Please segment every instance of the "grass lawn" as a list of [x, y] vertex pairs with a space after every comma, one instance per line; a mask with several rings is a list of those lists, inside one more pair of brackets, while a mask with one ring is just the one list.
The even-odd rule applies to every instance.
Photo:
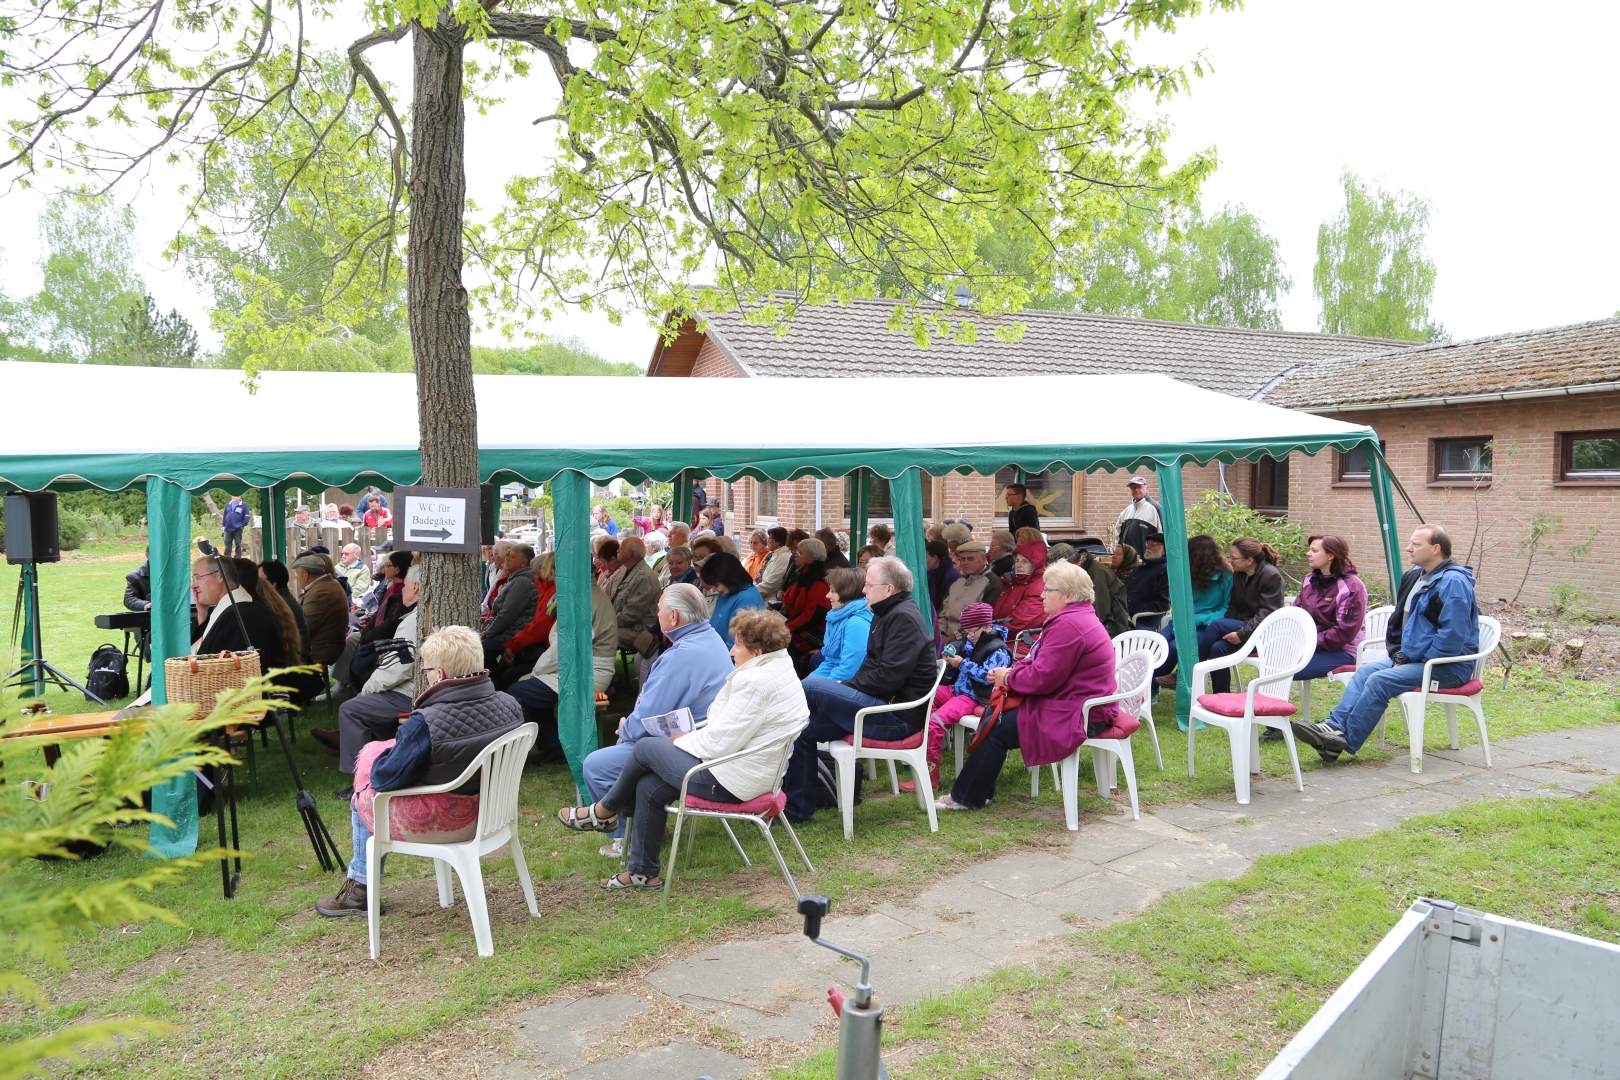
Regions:
[[[72, 944], [69, 970], [45, 975], [53, 1008], [0, 1010], [0, 1040], [95, 1016], [137, 1013], [177, 1022], [183, 1032], [156, 1042], [131, 1044], [98, 1063], [100, 1073], [174, 1076], [244, 1072], [256, 1076], [324, 1077], [348, 1074], [379, 1051], [512, 1002], [656, 962], [660, 956], [736, 934], [791, 928], [789, 897], [760, 843], [744, 837], [756, 867], [746, 872], [712, 826], [699, 838], [692, 868], [681, 867], [670, 903], [646, 896], [607, 896], [596, 887], [612, 866], [594, 853], [599, 839], [562, 832], [549, 817], [574, 796], [565, 769], [532, 766], [522, 789], [523, 836], [543, 915], [530, 921], [507, 862], [489, 862], [488, 893], [497, 954], [478, 962], [463, 908], [438, 909], [428, 863], [404, 858], [391, 865], [383, 893], [382, 965], [368, 963], [364, 919], [331, 923], [312, 914], [313, 901], [336, 890], [337, 877], [320, 874], [301, 832], [280, 752], [260, 750], [260, 794], [241, 805], [242, 846], [250, 853], [240, 894], [229, 903], [220, 898], [217, 867], [200, 869], [155, 897], [186, 922], [107, 927]], [[911, 895], [941, 874], [1015, 847], [1066, 843], [1058, 796], [1049, 783], [1035, 802], [1014, 756], [1003, 779], [1012, 794], [988, 814], [940, 815], [940, 832], [931, 835], [913, 798], [872, 798], [857, 809], [855, 841], [846, 843], [835, 813], [824, 812], [800, 833], [819, 872], [800, 881], [834, 897], [841, 913], [858, 913], [886, 899]], [[91, 625], [93, 614], [120, 609], [124, 574], [141, 560], [139, 544], [98, 546], [42, 571], [45, 652], [59, 667], [80, 676], [92, 648], [109, 636]], [[1609, 689], [1518, 667], [1509, 692], [1493, 692], [1487, 703], [1493, 739], [1534, 731], [1620, 721]], [[1199, 737], [1197, 777], [1185, 776], [1185, 741], [1175, 728], [1166, 696], [1158, 715], [1168, 769], [1157, 771], [1146, 738], [1136, 740], [1143, 805], [1232, 797], [1229, 756], [1220, 731]], [[333, 759], [305, 735], [298, 741], [299, 764], [341, 848], [349, 848], [348, 808], [330, 795], [342, 783]], [[14, 871], [22, 882], [60, 888], [131, 871], [134, 856], [115, 853], [81, 864], [28, 864]], [[1281, 746], [1264, 745], [1265, 785], [1292, 784]], [[91, 708], [77, 697], [54, 692], [47, 700], [58, 713]], [[1404, 753], [1404, 731], [1394, 729], [1389, 752], [1363, 751], [1373, 761]], [[1319, 714], [1331, 705], [1338, 688], [1322, 686], [1312, 695]], [[1262, 1010], [1276, 1024], [1290, 999], [1285, 995]], [[1430, 724], [1428, 747], [1445, 746], [1444, 724]], [[1093, 797], [1081, 803], [1085, 813], [1120, 811]], [[323, 705], [298, 726], [329, 723]], [[1113, 969], [1127, 975], [1148, 961], [1136, 958]], [[1222, 933], [1243, 935], [1248, 925], [1225, 924]], [[5, 568], [0, 589], [16, 580], [15, 569]], [[1435, 891], [1466, 903], [1470, 898], [1439, 887]], [[1304, 768], [1320, 767], [1307, 749]]]
[[[967, 988], [886, 1014], [886, 1064], [896, 1079], [962, 1080], [984, 1077], [1249, 1077], [1263, 1068], [1418, 897], [1429, 896], [1599, 939], [1620, 940], [1620, 783], [1609, 783], [1583, 798], [1526, 800], [1476, 805], [1409, 821], [1387, 832], [1262, 858], [1242, 877], [1178, 892], [1141, 915], [1099, 932], [1079, 934], [1038, 969], [1005, 968]], [[833, 1074], [829, 1049], [776, 1073], [777, 1080], [819, 1080]]]

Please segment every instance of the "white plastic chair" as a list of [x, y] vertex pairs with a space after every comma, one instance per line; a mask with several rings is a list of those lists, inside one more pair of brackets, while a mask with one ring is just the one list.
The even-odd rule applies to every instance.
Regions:
[[[1247, 805], [1250, 800], [1250, 767], [1259, 761], [1259, 728], [1268, 727], [1282, 731], [1299, 791], [1304, 789], [1290, 718], [1297, 710], [1288, 699], [1294, 674], [1304, 667], [1314, 653], [1316, 629], [1310, 614], [1289, 605], [1270, 614], [1238, 650], [1226, 656], [1197, 663], [1192, 671], [1195, 693], [1189, 725], [1188, 773], [1194, 773], [1194, 739], [1198, 721], [1225, 730], [1229, 738], [1237, 803]], [[1212, 696], [1203, 692], [1211, 672], [1245, 663], [1257, 666], [1259, 671], [1243, 692]], [[1225, 698], [1220, 712], [1214, 706], [1216, 697]], [[1256, 713], [1257, 705], [1275, 713], [1271, 715]], [[1235, 700], [1242, 700], [1241, 712], [1236, 710]]]
[[[668, 863], [664, 876], [664, 897], [668, 897], [675, 870], [683, 826], [687, 818], [693, 818], [691, 844], [696, 832], [696, 818], [714, 818], [719, 820], [746, 867], [751, 867], [751, 862], [731, 827], [731, 820], [753, 823], [764, 837], [795, 900], [799, 900], [800, 892], [772, 833], [772, 826], [779, 821], [785, 828], [807, 870], [814, 874], [814, 868], [784, 813], [786, 802], [782, 789], [783, 778], [798, 735], [797, 731], [776, 742], [750, 748], [697, 764], [684, 775], [676, 801], [666, 806], [666, 812], [676, 816]], [[774, 753], [778, 756], [774, 782], [769, 792], [741, 804], [714, 803], [700, 800], [694, 805], [686, 790], [693, 774], [744, 757]]]
[[[1394, 610], [1393, 605], [1385, 605], [1368, 610], [1364, 618], [1362, 640], [1357, 644], [1354, 662], [1335, 669], [1327, 675], [1327, 680], [1347, 685], [1361, 666], [1368, 661], [1387, 656], [1386, 636], [1388, 625]], [[1308, 692], [1308, 683], [1302, 683], [1302, 699], [1305, 705], [1306, 722], [1310, 720]], [[1384, 748], [1385, 724], [1381, 717], [1378, 727], [1379, 747]]]
[[[1113, 639], [1116, 658], [1116, 662], [1121, 662], [1129, 655], [1140, 652], [1148, 655], [1151, 670], [1155, 670], [1168, 659], [1168, 641], [1163, 635], [1151, 630], [1133, 630], [1124, 632]], [[1152, 713], [1153, 694], [1146, 694], [1134, 712], [1150, 735], [1158, 766], [1162, 771], [1164, 767], [1162, 753]]]
[[[1469, 709], [1476, 717], [1486, 766], [1493, 767], [1483, 708], [1483, 677], [1486, 661], [1499, 644], [1501, 633], [1500, 623], [1493, 616], [1479, 616], [1479, 650], [1465, 656], [1431, 659], [1424, 664], [1420, 689], [1401, 694], [1397, 698], [1407, 725], [1409, 740], [1410, 769], [1414, 773], [1421, 773], [1426, 711], [1430, 704], [1444, 705], [1447, 715], [1451, 750], [1460, 749], [1457, 709], [1460, 705]], [[1461, 663], [1471, 663], [1471, 678], [1461, 686], [1450, 689], [1431, 689], [1434, 667]]]
[[868, 739], [862, 735], [866, 717], [921, 708], [925, 715], [932, 709], [935, 692], [947, 668], [945, 661], [940, 659], [936, 666], [936, 678], [923, 696], [913, 700], [866, 707], [855, 713], [853, 734], [838, 742], [826, 744], [837, 766], [840, 804], [845, 838], [850, 839], [853, 834], [855, 771], [860, 760], [884, 760], [893, 763], [905, 764], [911, 769], [918, 801], [927, 814], [931, 831], [938, 832], [933, 790], [927, 765], [927, 721], [918, 732], [906, 739], [893, 741]]
[[[489, 744], [458, 778], [443, 784], [373, 793], [373, 833], [366, 844], [368, 923], [371, 959], [379, 959], [381, 867], [384, 854], [415, 855], [434, 859], [440, 907], [449, 907], [455, 902], [450, 874], [452, 867], [460, 878], [474, 932], [478, 956], [487, 957], [494, 954], [480, 859], [507, 844], [531, 915], [540, 916], [517, 830], [517, 804], [522, 770], [539, 731], [535, 722], [522, 724]], [[391, 839], [390, 801], [400, 797], [454, 792], [481, 772], [480, 799], [474, 837], [457, 843], [429, 843]]]
[[[1101, 737], [1089, 738], [1058, 765], [1059, 784], [1062, 795], [1066, 827], [1070, 831], [1078, 831], [1078, 778], [1080, 753], [1088, 749], [1092, 752], [1094, 773], [1100, 798], [1109, 799], [1118, 767], [1123, 769], [1134, 821], [1139, 819], [1138, 791], [1130, 740], [1128, 736], [1124, 738]], [[1116, 693], [1086, 700], [1083, 705], [1083, 721], [1089, 724], [1091, 709], [1109, 703], [1118, 703], [1123, 714], [1138, 719], [1142, 701], [1150, 703], [1153, 665], [1147, 652], [1138, 650], [1116, 660]], [[1038, 779], [1039, 770], [1034, 768], [1033, 772]]]

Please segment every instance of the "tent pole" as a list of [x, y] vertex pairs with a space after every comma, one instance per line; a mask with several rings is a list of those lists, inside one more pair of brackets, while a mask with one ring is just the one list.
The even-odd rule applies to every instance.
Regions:
[[1397, 596], [1401, 577], [1403, 573], [1395, 505], [1390, 476], [1390, 470], [1375, 439], [1367, 443], [1372, 492], [1378, 516], [1390, 584], [1390, 595], [1392, 599]]
[[856, 469], [845, 477], [845, 484], [850, 485], [850, 557], [852, 565], [856, 563], [856, 553], [867, 544], [868, 496], [868, 470], [863, 467]]
[[581, 798], [588, 798], [582, 771], [583, 759], [596, 748], [595, 689], [592, 649], [592, 590], [589, 545], [590, 521], [590, 482], [583, 474], [572, 471], [559, 472], [551, 482], [556, 540], [557, 622], [554, 632], [559, 634], [559, 672], [558, 733]]
[[692, 513], [690, 491], [690, 480], [686, 469], [681, 469], [674, 476], [674, 504], [672, 508], [672, 515], [675, 520], [691, 523]]
[[1186, 724], [1188, 776], [1194, 775], [1195, 740], [1190, 715], [1193, 668], [1198, 659], [1197, 642], [1191, 580], [1187, 558], [1188, 531], [1186, 521], [1180, 461], [1170, 465], [1158, 464], [1156, 470], [1164, 512], [1164, 529], [1172, 612], [1172, 623], [1178, 658], [1175, 710], [1178, 725]]
[[925, 528], [923, 520], [920, 470], [908, 467], [897, 477], [888, 481], [896, 536], [896, 552], [912, 572], [914, 579], [913, 597], [918, 605], [925, 624], [931, 631], [933, 627], [933, 611], [928, 589], [926, 569]]
[[[167, 704], [164, 663], [167, 658], [186, 655], [190, 650], [189, 613], [191, 579], [190, 494], [181, 486], [155, 476], [146, 481], [151, 591], [151, 628], [152, 702]], [[196, 851], [198, 836], [196, 781], [189, 773], [152, 790], [152, 809], [174, 822], [174, 827], [152, 824], [149, 837], [154, 851], [162, 857], [187, 857]]]
[[286, 489], [284, 484], [276, 484], [267, 489], [262, 518], [262, 541], [266, 559], [286, 562]]

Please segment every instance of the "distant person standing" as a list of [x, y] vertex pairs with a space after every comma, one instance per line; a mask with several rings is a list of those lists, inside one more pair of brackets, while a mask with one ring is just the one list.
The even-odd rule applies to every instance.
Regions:
[[243, 552], [242, 541], [242, 533], [252, 520], [252, 514], [242, 495], [233, 495], [222, 513], [222, 522], [224, 545], [224, 553], [226, 557], [242, 557]]
[[1008, 519], [1007, 530], [1016, 535], [1019, 529], [1027, 527], [1040, 531], [1039, 514], [1035, 506], [1027, 500], [1027, 485], [1020, 483], [1008, 483], [1004, 491], [1004, 498], [1008, 508]]
[[1136, 551], [1145, 553], [1148, 535], [1163, 532], [1163, 517], [1159, 503], [1147, 494], [1147, 478], [1142, 475], [1135, 475], [1127, 482], [1132, 501], [1120, 514], [1116, 523], [1117, 543], [1128, 545]]
[[692, 523], [694, 527], [699, 526], [701, 520], [702, 512], [708, 505], [708, 498], [702, 479], [694, 478], [691, 485], [691, 504], [690, 511], [692, 515]]

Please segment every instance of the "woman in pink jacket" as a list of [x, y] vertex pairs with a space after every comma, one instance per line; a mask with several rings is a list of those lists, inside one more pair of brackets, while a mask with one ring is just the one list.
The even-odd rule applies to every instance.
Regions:
[[[1023, 697], [1019, 708], [998, 721], [964, 764], [950, 794], [937, 801], [938, 810], [976, 809], [990, 802], [1009, 749], [1020, 747], [1025, 765], [1035, 767], [1062, 761], [1084, 742], [1088, 733], [1083, 708], [1087, 700], [1115, 693], [1115, 658], [1112, 641], [1093, 608], [1093, 585], [1087, 572], [1073, 563], [1061, 562], [1046, 569], [1042, 599], [1047, 616], [1038, 642], [1028, 656], [1011, 667], [993, 669], [989, 674], [995, 684]], [[1089, 719], [1092, 731], [1108, 731], [1125, 738], [1138, 724], [1110, 703], [1094, 708]]]

